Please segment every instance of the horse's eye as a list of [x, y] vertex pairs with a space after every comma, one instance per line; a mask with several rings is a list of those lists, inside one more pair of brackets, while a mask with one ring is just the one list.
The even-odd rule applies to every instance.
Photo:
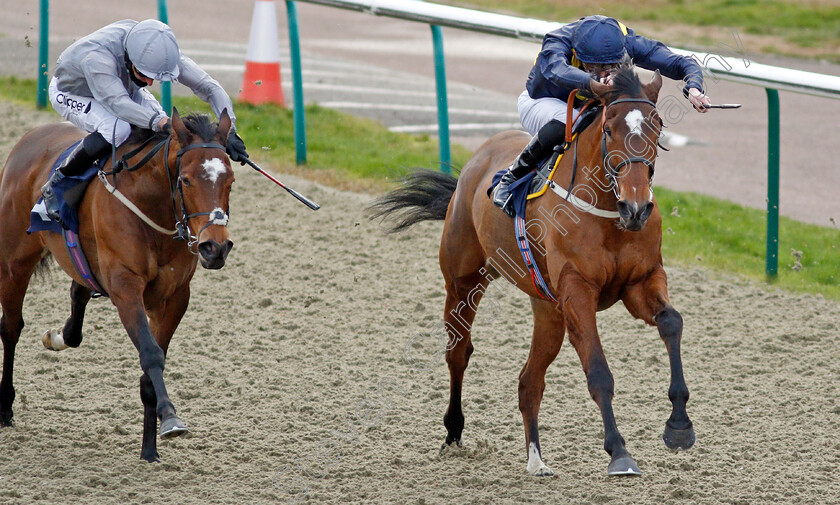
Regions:
[[606, 126], [604, 128], [604, 132], [611, 140], [612, 138], [612, 133], [610, 128]]
[[186, 177], [181, 176], [183, 177], [181, 179], [184, 186], [191, 186], [191, 184], [190, 180]]

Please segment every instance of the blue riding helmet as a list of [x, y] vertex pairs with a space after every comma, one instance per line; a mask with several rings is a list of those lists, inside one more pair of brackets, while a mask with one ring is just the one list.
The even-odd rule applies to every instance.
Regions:
[[599, 15], [595, 15], [580, 19], [573, 34], [572, 41], [576, 57], [583, 63], [600, 64], [616, 64], [626, 55], [625, 44], [625, 34], [618, 22], [614, 19]]

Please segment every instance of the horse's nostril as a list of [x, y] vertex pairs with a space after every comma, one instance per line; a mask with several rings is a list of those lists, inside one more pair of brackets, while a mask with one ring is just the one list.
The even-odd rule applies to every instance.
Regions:
[[654, 208], [654, 206], [653, 202], [648, 202], [643, 208], [641, 213], [639, 215], [639, 219], [643, 221], [645, 221], [651, 214]]
[[621, 218], [626, 219], [631, 218], [632, 214], [632, 209], [631, 205], [626, 202], [622, 200], [618, 200], [616, 206], [617, 204], [617, 209]]
[[209, 240], [199, 244], [198, 246], [199, 254], [206, 259], [212, 259], [217, 257], [221, 248], [215, 241]]

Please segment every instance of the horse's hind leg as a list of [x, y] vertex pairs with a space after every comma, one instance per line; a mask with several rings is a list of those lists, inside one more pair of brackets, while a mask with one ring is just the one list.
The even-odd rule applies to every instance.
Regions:
[[454, 442], [460, 447], [464, 423], [461, 399], [463, 376], [474, 348], [471, 342], [471, 327], [476, 314], [477, 306], [488, 283], [486, 278], [477, 271], [468, 275], [459, 277], [448, 282], [446, 288], [447, 292], [444, 318], [448, 339], [446, 349], [446, 360], [450, 374], [450, 400], [444, 419], [447, 435], [441, 451]]
[[612, 405], [614, 393], [614, 380], [606, 360], [597, 331], [596, 316], [599, 292], [596, 287], [587, 281], [576, 271], [566, 267], [561, 275], [562, 297], [563, 309], [570, 342], [578, 354], [587, 379], [588, 390], [601, 412], [604, 429], [604, 448], [611, 457], [611, 461], [608, 467], [608, 475], [641, 475], [640, 470], [625, 446], [625, 442], [617, 427]]
[[91, 290], [75, 281], [72, 281], [70, 292], [71, 298], [71, 314], [66, 321], [62, 330], [54, 329], [48, 330], [45, 334], [42, 340], [45, 347], [50, 350], [60, 351], [69, 347], [77, 348], [81, 343], [83, 337], [82, 330], [86, 307], [91, 297]]
[[0, 426], [13, 426], [13, 416], [12, 405], [15, 398], [15, 390], [13, 384], [13, 375], [15, 351], [20, 334], [24, 326], [22, 315], [22, 306], [31, 276], [37, 265], [40, 258], [40, 254], [32, 254], [25, 258], [8, 261], [0, 261], [0, 305], [2, 309], [2, 317], [0, 317], [0, 338], [3, 342], [4, 352], [2, 379], [0, 383]]
[[528, 358], [520, 374], [519, 385], [519, 407], [523, 417], [528, 458], [527, 471], [534, 476], [550, 476], [555, 474], [542, 460], [538, 429], [538, 414], [545, 387], [545, 375], [548, 367], [556, 357], [561, 347], [565, 331], [563, 316], [552, 302], [531, 298], [534, 318], [534, 329]]
[[681, 316], [668, 302], [666, 273], [659, 267], [644, 281], [628, 288], [622, 298], [624, 303], [631, 315], [657, 327], [669, 355], [671, 378], [668, 396], [672, 404], [672, 413], [667, 421], [663, 436], [664, 443], [671, 449], [687, 449], [693, 446], [695, 439], [693, 425], [687, 414], [686, 405], [689, 398], [689, 392], [684, 379], [680, 348], [683, 323]]

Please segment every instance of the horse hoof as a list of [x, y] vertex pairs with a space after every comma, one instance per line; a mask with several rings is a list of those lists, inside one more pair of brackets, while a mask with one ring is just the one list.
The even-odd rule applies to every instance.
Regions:
[[440, 450], [439, 452], [439, 456], [442, 456], [449, 447], [453, 447], [452, 446], [453, 441], [458, 449], [463, 449], [464, 446], [463, 443], [461, 439], [458, 439], [450, 441], [447, 439], [442, 445]]
[[608, 476], [640, 476], [641, 472], [632, 456], [626, 453], [626, 455], [613, 459], [608, 467]]
[[149, 454], [143, 453], [141, 455], [141, 459], [145, 460], [146, 462], [153, 463], [159, 463], [160, 461], [159, 455], [156, 450], [152, 452], [148, 453]]
[[176, 415], [161, 421], [160, 428], [160, 437], [163, 439], [169, 439], [177, 437], [189, 431], [188, 426], [180, 419]]
[[555, 475], [554, 471], [543, 462], [539, 461], [538, 465], [535, 467], [529, 464], [526, 468], [529, 473], [533, 476], [538, 477], [550, 477]]
[[60, 351], [68, 348], [63, 339], [62, 331], [58, 329], [49, 329], [44, 335], [42, 339], [42, 343], [46, 349], [54, 351]]
[[539, 450], [534, 442], [529, 443], [528, 460], [526, 470], [532, 475], [538, 477], [549, 477], [554, 475], [554, 473], [543, 461]]
[[12, 412], [4, 413], [0, 413], [0, 427], [14, 427], [13, 414]]
[[695, 444], [695, 435], [693, 427], [686, 429], [675, 429], [666, 424], [666, 426], [662, 437], [665, 444], [668, 448], [676, 450], [681, 449], [689, 449]]

